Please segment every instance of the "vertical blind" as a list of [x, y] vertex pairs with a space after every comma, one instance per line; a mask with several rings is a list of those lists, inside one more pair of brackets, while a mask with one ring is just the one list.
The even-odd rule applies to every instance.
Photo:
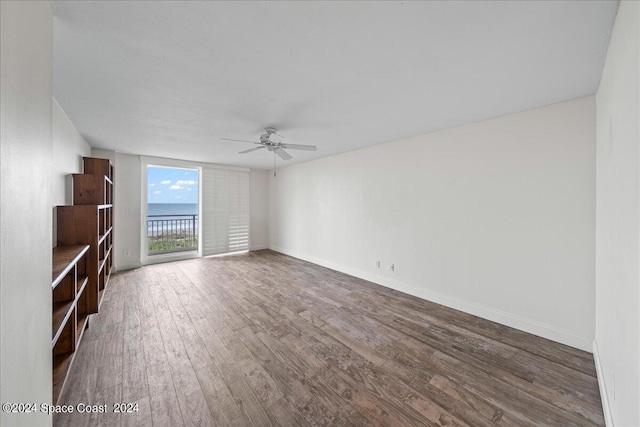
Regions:
[[204, 256], [240, 251], [249, 249], [249, 172], [241, 171], [211, 168], [203, 168], [202, 187], [202, 248]]

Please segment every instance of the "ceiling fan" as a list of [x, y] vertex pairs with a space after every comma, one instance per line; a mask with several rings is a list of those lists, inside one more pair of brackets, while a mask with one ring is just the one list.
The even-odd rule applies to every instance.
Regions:
[[260, 136], [259, 141], [253, 141], [225, 138], [220, 138], [222, 140], [251, 143], [261, 145], [258, 147], [252, 148], [239, 152], [239, 154], [245, 154], [265, 148], [277, 155], [284, 160], [288, 160], [293, 157], [283, 149], [289, 149], [311, 151], [316, 151], [318, 147], [309, 145], [291, 144], [285, 143], [281, 141], [277, 142], [270, 140], [271, 136], [274, 135], [284, 138], [283, 136], [277, 133], [277, 129], [272, 127], [267, 127], [262, 135]]
[[239, 154], [244, 154], [266, 148], [270, 151], [274, 153], [274, 176], [276, 176], [276, 155], [284, 160], [288, 160], [293, 157], [283, 149], [289, 149], [311, 151], [316, 151], [318, 147], [310, 145], [290, 144], [281, 141], [277, 142], [270, 139], [273, 134], [281, 138], [285, 138], [283, 136], [277, 133], [277, 129], [272, 127], [268, 127], [264, 129], [264, 133], [260, 136], [259, 141], [253, 141], [225, 138], [221, 138], [221, 140], [241, 142], [256, 144], [261, 146], [252, 148], [239, 152]]

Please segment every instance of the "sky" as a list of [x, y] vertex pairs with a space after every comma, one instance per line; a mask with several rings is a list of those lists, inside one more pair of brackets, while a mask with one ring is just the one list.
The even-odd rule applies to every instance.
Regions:
[[147, 203], [198, 203], [198, 171], [193, 169], [172, 168], [153, 166], [148, 166], [148, 187]]

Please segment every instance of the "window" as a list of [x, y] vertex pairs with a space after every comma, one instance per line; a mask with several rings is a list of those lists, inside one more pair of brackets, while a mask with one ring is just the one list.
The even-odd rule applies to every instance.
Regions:
[[147, 245], [148, 255], [155, 255], [186, 251], [198, 251], [198, 189], [199, 173], [197, 169], [192, 169], [151, 165], [147, 165], [147, 215], [146, 219], [147, 229]]

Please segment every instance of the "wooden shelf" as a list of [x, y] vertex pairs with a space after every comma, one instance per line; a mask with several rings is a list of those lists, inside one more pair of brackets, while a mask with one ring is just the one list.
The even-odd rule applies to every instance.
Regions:
[[107, 159], [88, 157], [83, 157], [83, 172], [86, 174], [103, 175], [107, 177], [110, 181], [113, 181], [113, 167], [110, 161]]
[[112, 191], [113, 183], [109, 178], [103, 175], [79, 174], [72, 174], [73, 188], [73, 205], [96, 205], [103, 206], [112, 204]]
[[[79, 275], [77, 281], [80, 287], [84, 289], [86, 287], [88, 280], [88, 276], [86, 275]], [[83, 291], [78, 291], [81, 292]]]
[[53, 303], [52, 328], [52, 347], [55, 346], [61, 334], [64, 327], [73, 311], [74, 305], [73, 299], [72, 301], [60, 303]]
[[[87, 256], [89, 252], [90, 246], [86, 245], [60, 245], [53, 249], [52, 272], [52, 343], [53, 365], [53, 402], [56, 403], [73, 359], [73, 356], [82, 336], [82, 332], [88, 323], [88, 314], [86, 308], [86, 289], [88, 281], [87, 270]], [[80, 324], [77, 317], [81, 309]]]
[[[83, 279], [82, 281], [78, 280], [78, 295], [86, 298], [86, 294], [84, 294], [88, 282], [88, 278], [87, 276], [83, 276], [82, 275]], [[79, 300], [79, 298], [76, 299]]]
[[[112, 248], [113, 244], [113, 234], [112, 209], [110, 204], [104, 210], [97, 205], [76, 205], [72, 206], [57, 206], [58, 245], [89, 244], [86, 273], [89, 278], [87, 293], [87, 306], [90, 313], [97, 313], [99, 309], [99, 290], [105, 287], [108, 275], [101, 278], [106, 265], [110, 267], [113, 263], [111, 258], [113, 254]], [[101, 230], [101, 224], [104, 228], [106, 224], [110, 224], [108, 228]]]
[[68, 246], [61, 246], [53, 249], [53, 260], [52, 283], [52, 288], [55, 288], [69, 271], [86, 252], [90, 248], [86, 245], [70, 245]]
[[110, 274], [113, 263], [112, 257], [113, 233], [113, 167], [108, 159], [88, 158], [83, 159], [84, 174], [72, 174], [73, 188], [73, 206], [57, 206], [57, 246], [54, 250], [52, 281], [53, 303], [52, 327], [53, 379], [53, 403], [56, 404], [73, 361], [77, 347], [90, 323], [90, 314], [98, 312]]
[[53, 401], [56, 405], [57, 400], [60, 395], [65, 381], [70, 369], [72, 363], [75, 356], [75, 352], [67, 352], [53, 357]]
[[78, 343], [81, 339], [86, 328], [88, 324], [89, 314], [85, 313], [86, 314], [79, 315], [78, 318], [77, 339]]

